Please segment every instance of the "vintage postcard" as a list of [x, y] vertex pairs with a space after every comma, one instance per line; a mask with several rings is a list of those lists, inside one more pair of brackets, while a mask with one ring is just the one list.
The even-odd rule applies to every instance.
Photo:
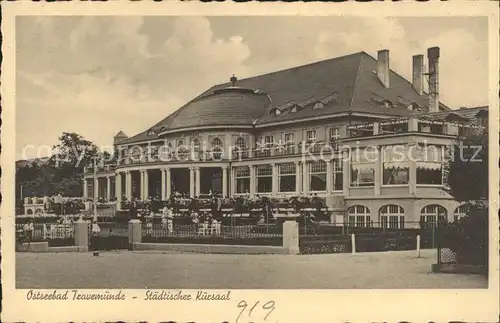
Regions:
[[2, 27], [1, 231], [2, 319], [8, 322], [119, 321], [232, 322], [362, 322], [497, 321], [499, 316], [499, 223], [498, 219], [499, 97], [499, 7], [492, 2], [421, 4], [228, 4], [129, 2], [94, 3], [85, 1], [46, 4], [30, 3], [3, 3]]

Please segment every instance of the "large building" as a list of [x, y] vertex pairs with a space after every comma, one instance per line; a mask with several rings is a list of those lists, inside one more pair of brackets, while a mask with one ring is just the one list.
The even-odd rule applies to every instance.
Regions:
[[[390, 69], [389, 50], [380, 50], [376, 59], [362, 52], [241, 80], [233, 75], [228, 83], [215, 85], [148, 129], [130, 138], [120, 131], [113, 139], [119, 155], [117, 164], [98, 167], [96, 181], [92, 169], [87, 168], [84, 177], [84, 197], [116, 198], [119, 202], [156, 196], [165, 200], [175, 191], [194, 197], [213, 192], [228, 196], [237, 195], [283, 197], [298, 195], [316, 195], [325, 197], [329, 207], [335, 210], [332, 221], [348, 220], [362, 226], [371, 222], [401, 226], [410, 221], [417, 223], [421, 219], [432, 221], [442, 217], [452, 220], [464, 212], [446, 191], [446, 157], [449, 153], [449, 145], [468, 129], [482, 126], [487, 117], [487, 107], [452, 110], [439, 101], [439, 47], [428, 48], [426, 61], [423, 54], [409, 57], [409, 64], [413, 63], [413, 76], [411, 82]], [[424, 90], [424, 83], [428, 83], [428, 94]]]

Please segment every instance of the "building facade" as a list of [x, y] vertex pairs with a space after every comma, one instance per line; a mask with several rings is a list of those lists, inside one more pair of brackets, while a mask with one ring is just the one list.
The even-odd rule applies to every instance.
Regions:
[[[325, 198], [329, 207], [334, 210], [331, 222], [351, 221], [360, 226], [375, 223], [400, 227], [409, 221], [434, 220], [444, 217], [451, 221], [464, 214], [463, 209], [446, 191], [446, 158], [450, 155], [449, 146], [469, 130], [483, 127], [487, 116], [487, 107], [452, 110], [439, 101], [439, 47], [428, 49], [428, 70], [424, 71], [424, 55], [413, 56], [413, 81], [407, 80], [389, 68], [389, 50], [379, 50], [377, 59], [363, 52], [241, 80], [233, 76], [228, 83], [214, 86], [150, 128], [132, 137], [127, 137], [121, 130], [114, 138], [117, 159], [115, 164], [97, 166], [96, 170], [87, 167], [84, 177], [84, 197], [108, 199], [116, 198], [119, 206], [125, 201], [155, 197], [165, 200], [175, 191], [193, 197], [216, 192], [227, 198], [238, 195], [283, 198], [300, 195], [317, 195]], [[428, 79], [428, 92], [423, 91]]]

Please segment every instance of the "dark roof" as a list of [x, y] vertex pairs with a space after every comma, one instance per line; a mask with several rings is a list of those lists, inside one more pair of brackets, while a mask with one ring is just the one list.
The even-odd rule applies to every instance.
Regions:
[[479, 120], [482, 113], [484, 116], [484, 112], [488, 112], [488, 106], [481, 106], [479, 107], [467, 108], [463, 108], [456, 110], [443, 111], [439, 112], [431, 113], [422, 113], [418, 114], [419, 118], [437, 121], [443, 121], [447, 120], [460, 121], [476, 124], [480, 124]]
[[127, 138], [127, 135], [122, 131], [120, 131], [113, 137], [118, 138]]
[[[122, 142], [127, 143], [157, 138], [157, 133], [164, 130], [173, 130], [204, 125], [250, 125], [301, 119], [344, 112], [353, 112], [393, 116], [405, 116], [416, 113], [407, 108], [412, 104], [427, 110], [429, 100], [426, 94], [420, 95], [416, 92], [411, 83], [391, 69], [390, 88], [385, 88], [376, 75], [376, 59], [364, 52], [349, 55], [240, 80], [236, 84], [242, 91], [223, 91], [233, 86], [229, 81], [212, 87], [149, 129]], [[383, 100], [388, 100], [393, 104], [390, 108], [381, 106]], [[322, 102], [322, 108], [313, 109], [317, 102]], [[284, 112], [278, 115], [270, 113], [279, 109]], [[441, 109], [448, 110], [443, 104]], [[297, 112], [289, 112], [293, 109]]]

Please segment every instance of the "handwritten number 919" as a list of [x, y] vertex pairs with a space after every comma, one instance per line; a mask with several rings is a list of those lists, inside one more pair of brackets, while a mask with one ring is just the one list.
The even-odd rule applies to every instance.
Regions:
[[[275, 308], [275, 302], [273, 301], [269, 301], [265, 303], [264, 303], [260, 308], [266, 311], [267, 311], [267, 313], [264, 318], [265, 321], [274, 310]], [[249, 304], [247, 304], [247, 302], [243, 300], [238, 303], [237, 307], [242, 309], [241, 310], [236, 319], [236, 323], [238, 323], [241, 317], [247, 308]], [[253, 304], [253, 305], [248, 312], [248, 318], [250, 318], [253, 312], [260, 302], [258, 301]]]

